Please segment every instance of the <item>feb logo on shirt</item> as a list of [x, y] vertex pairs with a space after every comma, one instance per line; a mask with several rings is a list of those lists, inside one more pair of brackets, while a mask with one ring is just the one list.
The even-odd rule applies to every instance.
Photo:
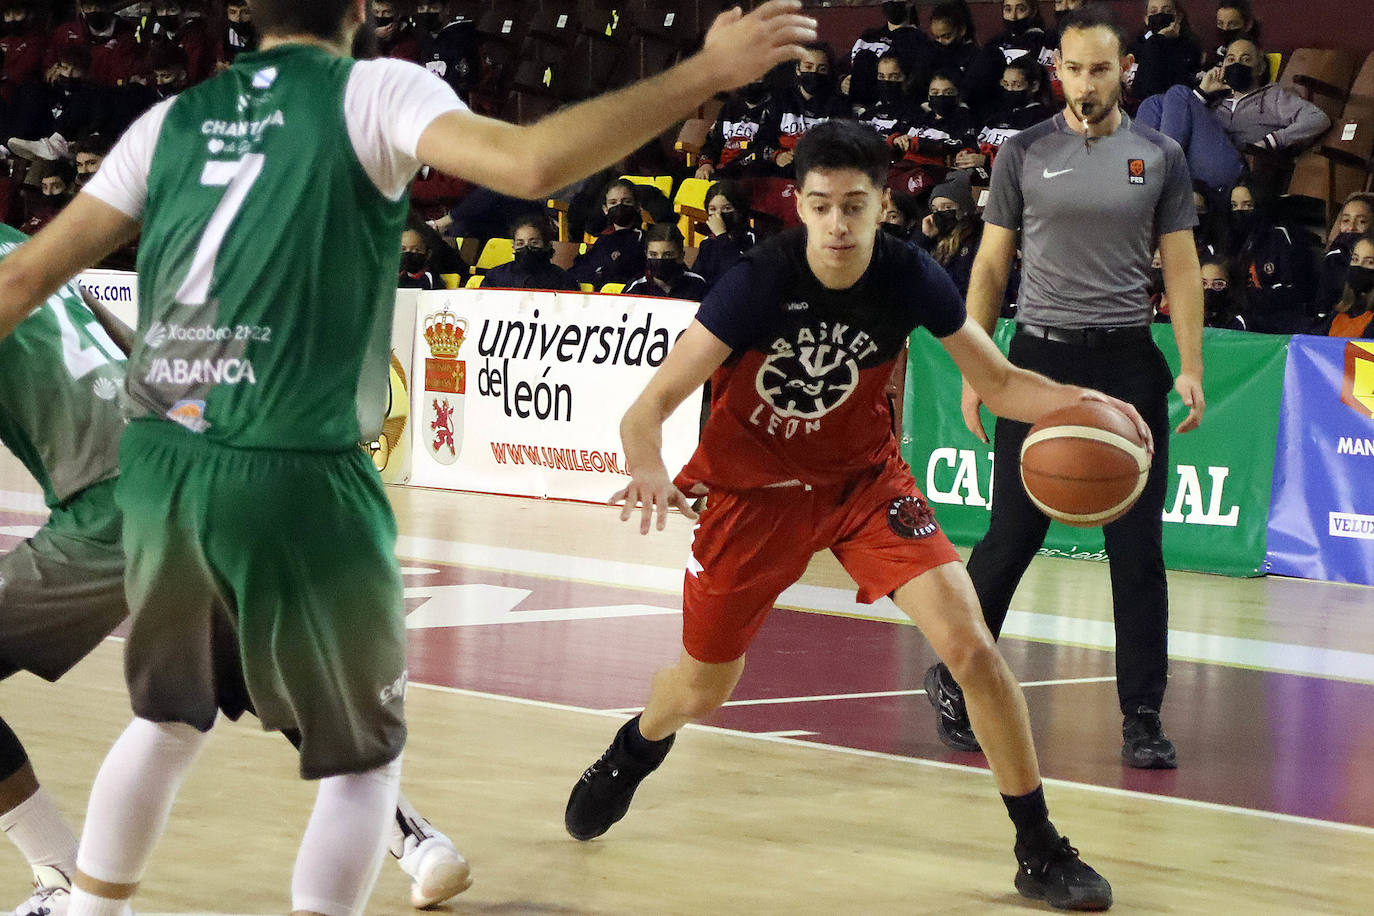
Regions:
[[1130, 159], [1128, 162], [1128, 179], [1130, 184], [1135, 185], [1145, 185], [1145, 161], [1142, 159]]

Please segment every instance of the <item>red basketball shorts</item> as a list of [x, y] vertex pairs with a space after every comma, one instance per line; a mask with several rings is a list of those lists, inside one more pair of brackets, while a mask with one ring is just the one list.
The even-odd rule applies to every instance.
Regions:
[[810, 488], [792, 486], [740, 491], [713, 490], [697, 528], [684, 584], [683, 648], [695, 659], [712, 664], [731, 661], [742, 656], [781, 592], [799, 579], [813, 554], [828, 547], [858, 584], [857, 601], [870, 604], [932, 568], [961, 559], [940, 528], [904, 462], [895, 458], [875, 474], [842, 484]]

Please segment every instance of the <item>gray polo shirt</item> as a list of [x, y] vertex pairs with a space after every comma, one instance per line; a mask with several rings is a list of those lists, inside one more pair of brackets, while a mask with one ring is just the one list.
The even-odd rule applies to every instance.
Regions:
[[996, 156], [984, 221], [1020, 233], [1023, 264], [1017, 320], [1034, 324], [1071, 328], [1149, 325], [1154, 317], [1147, 290], [1151, 260], [1160, 236], [1197, 225], [1190, 175], [1183, 151], [1174, 140], [1123, 115], [1120, 127], [1110, 136], [1089, 139], [1067, 127], [1063, 112], [1010, 138]]

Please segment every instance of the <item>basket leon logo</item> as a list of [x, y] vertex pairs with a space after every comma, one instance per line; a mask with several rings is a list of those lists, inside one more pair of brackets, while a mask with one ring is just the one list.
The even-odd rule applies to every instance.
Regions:
[[466, 362], [456, 359], [466, 337], [468, 322], [446, 309], [426, 317], [423, 332], [431, 354], [425, 361], [424, 386], [424, 426], [419, 432], [424, 437], [427, 451], [439, 464], [450, 465], [456, 461], [460, 452], [463, 423], [463, 405], [466, 386]]
[[1345, 352], [1345, 362], [1341, 398], [1342, 402], [1366, 418], [1374, 419], [1374, 342], [1354, 341], [1348, 343]]

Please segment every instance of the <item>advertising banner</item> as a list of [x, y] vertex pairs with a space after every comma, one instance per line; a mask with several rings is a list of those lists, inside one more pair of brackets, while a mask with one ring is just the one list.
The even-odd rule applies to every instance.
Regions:
[[1374, 585], [1374, 490], [1369, 483], [1374, 477], [1374, 341], [1300, 336], [1292, 339], [1285, 381], [1274, 489], [1268, 536], [1269, 571], [1282, 575]]
[[[411, 484], [492, 493], [602, 502], [629, 481], [618, 428], [622, 416], [695, 315], [696, 303], [648, 298], [588, 294], [476, 289], [421, 293], [415, 324], [411, 409], [413, 444]], [[663, 457], [672, 474], [690, 458], [698, 437], [700, 393], [689, 398], [663, 425]]]
[[392, 329], [390, 358], [390, 386], [387, 412], [379, 438], [366, 445], [385, 483], [403, 484], [409, 481], [412, 463], [413, 437], [411, 427], [411, 412], [410, 373], [413, 361], [416, 317], [419, 290], [401, 289], [397, 293]]
[[138, 303], [137, 276], [134, 272], [98, 269], [90, 269], [79, 275], [77, 279], [78, 284], [105, 306], [117, 317], [131, 328], [136, 327]]
[[[1264, 573], [1266, 519], [1269, 503], [1287, 337], [1207, 329], [1204, 338], [1206, 413], [1200, 430], [1170, 438], [1170, 483], [1163, 516], [1165, 557], [1169, 567], [1248, 577]], [[993, 494], [991, 490], [993, 451], [966, 428], [959, 409], [960, 376], [941, 345], [920, 330], [912, 337], [904, 420], [903, 454], [953, 542], [971, 547], [986, 531]], [[1073, 528], [1053, 523], [1041, 555], [1105, 560], [1102, 530]], [[1154, 329], [1155, 340], [1176, 372], [1179, 361], [1170, 328], [1162, 324]], [[1005, 353], [1015, 325], [1002, 320], [995, 339]], [[1170, 422], [1175, 425], [1187, 414], [1176, 394], [1170, 394]]]

